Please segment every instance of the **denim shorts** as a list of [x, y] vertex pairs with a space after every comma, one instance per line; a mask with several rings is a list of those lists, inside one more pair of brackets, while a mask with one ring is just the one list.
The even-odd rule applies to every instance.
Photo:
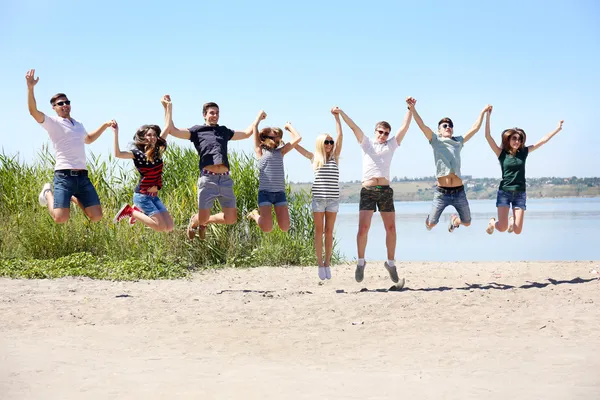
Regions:
[[312, 203], [312, 211], [316, 213], [317, 212], [332, 212], [337, 213], [339, 210], [339, 198], [333, 199], [313, 198]]
[[519, 209], [526, 210], [526, 191], [506, 191], [499, 189], [497, 195], [496, 207], [510, 207], [512, 203], [513, 209]]
[[215, 200], [219, 201], [221, 208], [236, 208], [236, 200], [233, 189], [233, 181], [229, 175], [213, 175], [201, 174], [198, 180], [198, 209], [211, 209], [214, 204]]
[[88, 176], [86, 171], [57, 170], [54, 174], [54, 208], [70, 208], [71, 197], [75, 196], [84, 208], [100, 205], [100, 201], [96, 191]]
[[135, 192], [133, 198], [134, 205], [141, 209], [144, 214], [150, 217], [155, 214], [164, 212], [168, 212], [166, 208], [158, 196], [153, 196], [141, 193]]
[[456, 210], [462, 223], [471, 223], [471, 214], [469, 205], [464, 187], [456, 188], [443, 188], [437, 187], [434, 196], [431, 210], [428, 219], [429, 224], [433, 225], [438, 223], [441, 215], [445, 208], [452, 205]]
[[375, 211], [379, 210], [379, 212], [394, 212], [395, 210], [394, 202], [393, 198], [394, 194], [393, 189], [389, 186], [365, 186], [361, 188], [360, 194], [359, 211]]
[[258, 193], [258, 203], [259, 207], [272, 205], [277, 206], [287, 206], [287, 200], [285, 192], [273, 192], [260, 190]]

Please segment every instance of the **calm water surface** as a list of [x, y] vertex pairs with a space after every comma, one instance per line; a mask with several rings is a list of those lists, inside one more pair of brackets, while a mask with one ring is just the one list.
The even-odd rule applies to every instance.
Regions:
[[[453, 207], [448, 207], [433, 230], [427, 232], [424, 222], [430, 210], [431, 202], [396, 202], [397, 245], [396, 260], [431, 261], [471, 261], [600, 260], [600, 198], [571, 198], [567, 199], [528, 199], [523, 232], [519, 235], [495, 232], [492, 236], [485, 232], [489, 218], [498, 215], [494, 200], [470, 200], [472, 219], [471, 227], [462, 226], [451, 234], [447, 231], [450, 215], [455, 212]], [[358, 224], [358, 204], [341, 204], [336, 223], [335, 236], [338, 248], [348, 261], [356, 258], [356, 236]], [[379, 213], [374, 213], [366, 253], [367, 260], [386, 260], [385, 234]]]

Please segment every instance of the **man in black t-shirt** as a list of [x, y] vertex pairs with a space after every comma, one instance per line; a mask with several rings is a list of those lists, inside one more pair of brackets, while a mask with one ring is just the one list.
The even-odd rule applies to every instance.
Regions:
[[[227, 149], [228, 141], [246, 139], [252, 135], [254, 124], [258, 124], [262, 111], [258, 117], [245, 131], [234, 131], [218, 124], [219, 116], [219, 108], [216, 103], [210, 102], [203, 105], [204, 125], [196, 125], [188, 129], [179, 129], [174, 126], [172, 119], [168, 122], [167, 130], [170, 134], [178, 138], [190, 140], [194, 145], [200, 158], [199, 163], [200, 174], [198, 182], [198, 213], [192, 216], [188, 225], [187, 232], [188, 237], [191, 241], [198, 233], [199, 238], [204, 239], [207, 223], [234, 224], [237, 219], [236, 199], [233, 190], [233, 182], [229, 174], [230, 170]], [[211, 216], [210, 212], [215, 200], [219, 201], [222, 209], [220, 213]]]

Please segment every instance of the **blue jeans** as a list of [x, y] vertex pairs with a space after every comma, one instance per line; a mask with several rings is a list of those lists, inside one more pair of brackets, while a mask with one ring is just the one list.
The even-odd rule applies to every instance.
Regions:
[[152, 196], [136, 192], [133, 197], [134, 205], [141, 209], [144, 214], [150, 217], [155, 214], [168, 211], [161, 201], [158, 196]]
[[506, 207], [510, 208], [511, 204], [512, 204], [513, 209], [519, 209], [526, 210], [526, 191], [506, 191], [499, 189], [497, 195], [496, 207]]
[[272, 192], [260, 190], [258, 193], [258, 203], [259, 207], [272, 205], [277, 206], [287, 206], [287, 201], [285, 192]]
[[429, 225], [437, 224], [442, 213], [447, 206], [453, 206], [456, 210], [462, 223], [471, 223], [471, 218], [470, 209], [464, 188], [447, 189], [438, 187], [435, 192], [431, 211], [428, 217]]
[[54, 174], [54, 208], [70, 208], [71, 196], [75, 196], [84, 208], [100, 205], [100, 201], [95, 188], [89, 179], [86, 170], [73, 171], [71, 170], [56, 170]]

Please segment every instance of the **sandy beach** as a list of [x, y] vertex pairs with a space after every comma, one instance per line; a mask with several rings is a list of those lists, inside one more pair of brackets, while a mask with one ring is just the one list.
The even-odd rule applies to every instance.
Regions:
[[239, 399], [600, 399], [600, 279], [589, 271], [598, 269], [599, 262], [438, 263], [404, 262], [398, 272], [407, 279], [403, 291], [387, 291], [392, 284], [381, 262], [368, 262], [363, 283], [354, 282], [353, 264], [333, 267], [333, 279], [320, 285], [315, 268], [303, 267], [207, 270], [187, 280], [167, 281], [114, 282], [75, 278], [52, 280], [0, 280], [0, 399]]

